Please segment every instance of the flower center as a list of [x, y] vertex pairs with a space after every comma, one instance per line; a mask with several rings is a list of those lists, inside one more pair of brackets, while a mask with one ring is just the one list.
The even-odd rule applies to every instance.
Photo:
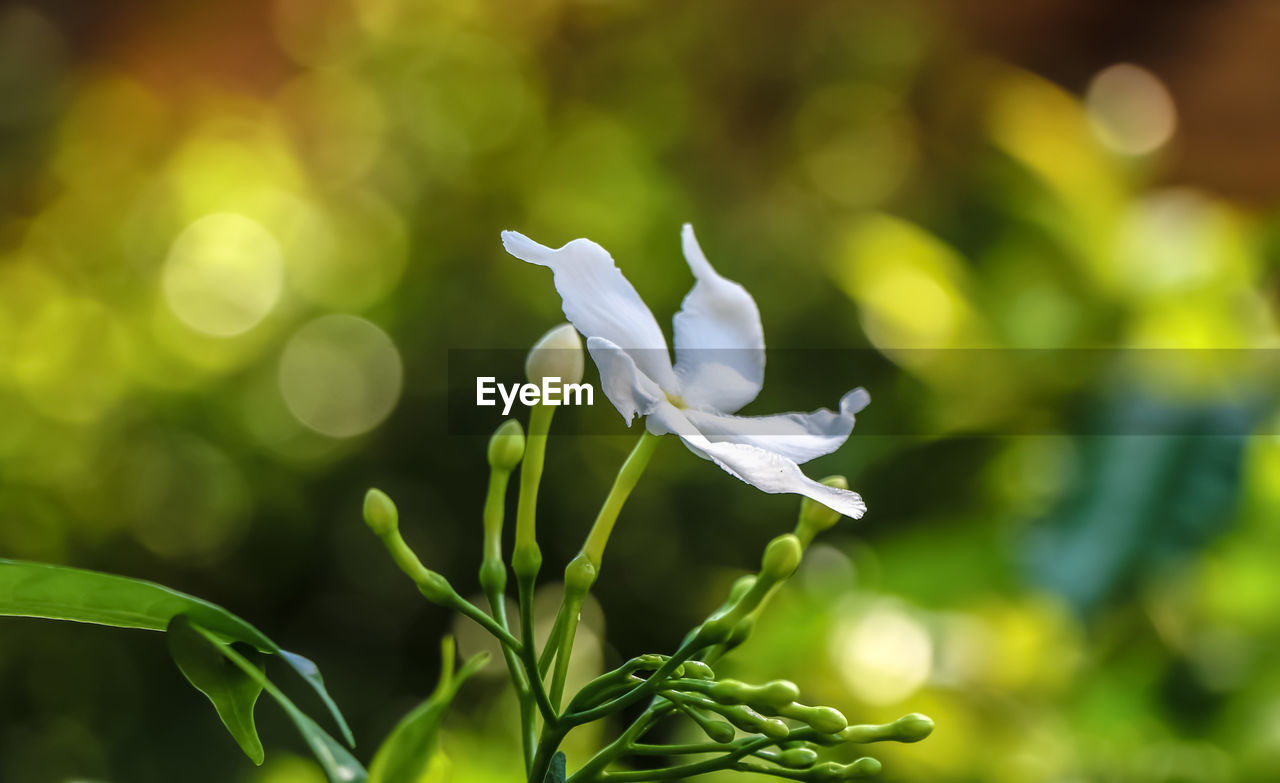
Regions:
[[687, 405], [681, 397], [677, 395], [667, 392], [663, 392], [669, 402], [679, 409], [683, 409], [687, 408]]

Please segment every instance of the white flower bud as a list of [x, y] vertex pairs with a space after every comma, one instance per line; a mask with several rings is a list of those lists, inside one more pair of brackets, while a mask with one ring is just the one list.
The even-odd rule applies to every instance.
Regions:
[[584, 373], [584, 357], [581, 339], [573, 326], [566, 323], [547, 332], [533, 347], [529, 352], [525, 367], [528, 380], [532, 383], [541, 385], [543, 378], [557, 378], [564, 384], [581, 383]]

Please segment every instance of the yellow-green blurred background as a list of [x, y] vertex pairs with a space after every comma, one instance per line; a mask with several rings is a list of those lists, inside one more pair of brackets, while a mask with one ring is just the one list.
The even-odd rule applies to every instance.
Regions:
[[[847, 474], [872, 511], [831, 531], [729, 671], [746, 678], [787, 677], [860, 722], [924, 711], [939, 725], [925, 744], [881, 750], [887, 781], [945, 783], [1217, 783], [1280, 780], [1280, 457], [1274, 396], [1248, 395], [1212, 367], [1185, 379], [1177, 399], [1113, 397], [1108, 363], [1073, 361], [1058, 375], [987, 374], [928, 349], [1268, 349], [1275, 346], [1280, 180], [1280, 17], [1269, 2], [939, 1], [331, 0], [34, 1], [0, 6], [0, 556], [73, 564], [159, 581], [221, 603], [317, 662], [356, 731], [362, 758], [435, 680], [437, 639], [454, 621], [418, 600], [358, 521], [362, 490], [376, 483], [398, 499], [411, 542], [464, 592], [475, 591], [485, 438], [451, 433], [443, 411], [449, 350], [526, 347], [561, 316], [548, 274], [504, 255], [497, 232], [513, 227], [553, 246], [582, 235], [606, 245], [665, 324], [691, 282], [678, 250], [678, 224], [692, 220], [713, 263], [757, 296], [771, 349], [825, 349], [771, 370], [755, 413], [830, 405], [853, 384], [874, 395], [859, 428], [891, 415], [907, 435], [861, 435], [808, 471]], [[269, 761], [252, 768], [150, 634], [9, 618], [0, 623], [0, 781], [311, 783], [322, 779], [274, 704], [258, 710]], [[621, 519], [579, 647], [577, 677], [637, 653], [669, 650], [794, 518], [796, 499], [758, 493], [667, 443]], [[553, 439], [541, 506], [543, 546], [550, 580], [574, 551], [631, 440], [620, 435]], [[445, 740], [458, 783], [518, 779], [519, 746], [500, 672], [467, 687]], [[1066, 403], [1091, 398], [1082, 431]], [[596, 738], [570, 744], [571, 768]], [[1154, 417], [1159, 436], [1126, 435]]]

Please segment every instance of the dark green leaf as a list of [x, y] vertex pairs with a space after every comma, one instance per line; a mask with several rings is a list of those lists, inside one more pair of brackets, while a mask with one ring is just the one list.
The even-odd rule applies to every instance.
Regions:
[[549, 783], [565, 783], [567, 775], [567, 761], [565, 753], [557, 751], [553, 756], [548, 772]]
[[437, 748], [439, 728], [444, 715], [461, 684], [488, 661], [488, 653], [481, 653], [469, 659], [458, 673], [454, 674], [454, 646], [452, 637], [446, 637], [442, 643], [442, 671], [434, 693], [402, 719], [376, 753], [370, 767], [370, 783], [421, 783], [431, 764]]
[[[178, 615], [170, 621], [167, 637], [170, 651], [175, 662], [189, 682], [210, 699], [223, 723], [248, 757], [258, 766], [263, 762], [264, 752], [254, 723], [254, 708], [263, 686], [242, 671], [193, 628], [185, 615]], [[247, 645], [242, 645], [241, 654], [261, 671], [261, 654]]]
[[368, 773], [346, 748], [328, 734], [304, 713], [267, 678], [263, 671], [216, 634], [190, 622], [188, 627], [206, 640], [210, 648], [224, 656], [276, 700], [294, 723], [332, 783], [367, 783]]
[[315, 665], [304, 657], [286, 652], [253, 626], [219, 606], [151, 582], [57, 565], [0, 559], [0, 615], [39, 617], [138, 629], [164, 631], [174, 616], [185, 614], [195, 623], [225, 640], [244, 642], [261, 651], [281, 656], [316, 692], [331, 714], [349, 745], [354, 745], [354, 739], [345, 720], [325, 688]]

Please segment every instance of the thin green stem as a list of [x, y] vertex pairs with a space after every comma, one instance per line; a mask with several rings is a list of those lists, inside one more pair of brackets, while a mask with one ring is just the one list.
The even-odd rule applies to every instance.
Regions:
[[454, 592], [452, 596], [453, 602], [453, 608], [470, 618], [495, 637], [505, 646], [518, 654], [522, 652], [525, 646], [510, 633], [485, 612]]
[[670, 658], [649, 677], [622, 695], [594, 707], [565, 713], [560, 720], [570, 726], [576, 726], [596, 720], [625, 708], [644, 698], [655, 695], [660, 688], [670, 679], [671, 675], [680, 664], [689, 659], [699, 650], [706, 646], [699, 633], [693, 633]]
[[751, 739], [723, 756], [694, 763], [657, 769], [611, 772], [600, 774], [593, 778], [584, 778], [579, 782], [577, 773], [569, 779], [574, 783], [590, 783], [594, 780], [617, 783], [647, 783], [651, 781], [672, 779], [692, 776], [730, 768], [742, 758], [768, 746], [776, 744], [776, 740], [765, 737]]
[[596, 569], [600, 568], [607, 543], [622, 508], [647, 466], [661, 441], [660, 437], [645, 432], [641, 436], [624, 462], [595, 520], [582, 549], [583, 553]]
[[538, 660], [538, 665], [540, 674], [545, 677], [557, 652], [557, 648], [554, 642], [559, 639], [564, 622], [563, 604], [560, 612], [558, 612], [550, 634], [546, 643]]
[[688, 743], [668, 745], [664, 745], [637, 743], [630, 747], [629, 752], [638, 755], [672, 755], [706, 753], [722, 752], [728, 747], [724, 744], [709, 742], [701, 743]]
[[548, 434], [555, 406], [535, 405], [531, 410], [525, 453], [522, 461], [517, 509], [515, 543], [512, 566], [517, 576], [535, 580], [541, 565], [541, 555], [536, 538], [536, 511], [538, 490], [543, 471]]
[[653, 710], [648, 710], [634, 721], [618, 738], [602, 749], [571, 777], [572, 781], [591, 780], [601, 773], [615, 760], [629, 749], [633, 743], [651, 727]]
[[[559, 613], [564, 619], [560, 632], [551, 639], [558, 641], [555, 663], [555, 668], [550, 691], [550, 700], [553, 706], [559, 708], [567, 678], [572, 648], [580, 618], [581, 608], [587, 592], [569, 588], [566, 584], [565, 596]], [[550, 640], [547, 647], [551, 646]]]
[[520, 648], [520, 655], [535, 701], [544, 721], [549, 725], [556, 721], [557, 714], [547, 695], [544, 683], [539, 673], [535, 649], [533, 607], [533, 581], [517, 575], [517, 582], [523, 641]]
[[469, 617], [505, 645], [518, 652], [522, 645], [516, 638], [486, 613], [460, 596], [441, 575], [426, 568], [400, 535], [398, 529], [392, 529], [380, 537], [397, 566], [418, 586], [420, 592], [432, 602], [455, 610]]
[[[505, 513], [505, 502], [510, 470], [491, 468], [490, 480], [483, 513], [484, 535], [484, 549], [479, 579], [489, 603], [493, 619], [504, 631], [510, 631], [506, 610], [505, 592], [508, 573], [502, 555], [502, 531]], [[502, 646], [503, 657], [520, 705], [521, 738], [526, 771], [530, 765], [536, 741], [535, 708], [528, 679], [516, 650], [506, 645]]]
[[555, 647], [556, 664], [550, 691], [551, 703], [558, 707], [563, 694], [580, 616], [581, 607], [599, 572], [608, 540], [625, 503], [647, 467], [661, 439], [646, 432], [641, 435], [621, 467], [601, 507], [579, 554], [566, 568], [564, 597], [557, 615], [556, 626], [547, 648]]
[[[513, 650], [504, 645], [502, 649], [504, 659], [520, 705], [521, 735], [524, 759], [526, 770], [530, 766], [536, 738], [536, 727], [534, 723], [534, 703], [531, 695], [529, 683], [518, 654]], [[488, 598], [495, 620], [504, 628], [509, 628], [506, 613], [505, 596], [500, 593], [491, 593]]]

